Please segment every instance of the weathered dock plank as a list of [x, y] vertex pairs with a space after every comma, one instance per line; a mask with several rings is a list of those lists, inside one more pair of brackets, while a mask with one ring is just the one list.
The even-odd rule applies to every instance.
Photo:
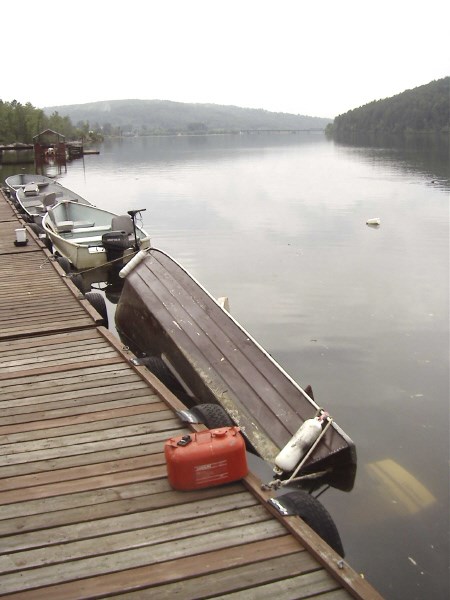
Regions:
[[[66, 285], [55, 267], [37, 245], [34, 252], [25, 253], [21, 247], [19, 253], [4, 255], [0, 244], [0, 254], [3, 263], [7, 263], [10, 268], [4, 269], [2, 263], [2, 277], [0, 281], [0, 339], [5, 339], [36, 334], [49, 333], [95, 326], [96, 322], [86, 305], [80, 302], [81, 295], [70, 283]], [[0, 223], [0, 240], [2, 235]]]
[[[73, 525], [80, 529], [86, 524], [89, 528], [97, 523], [101, 524], [107, 519], [115, 520], [126, 515], [139, 515], [143, 512], [164, 510], [168, 507], [179, 507], [179, 511], [192, 503], [203, 502], [209, 502], [211, 498], [217, 498], [217, 490], [213, 489], [180, 493], [173, 491], [162, 479], [143, 484], [139, 483], [130, 485], [125, 488], [111, 487], [107, 489], [98, 490], [95, 496], [95, 503], [86, 508], [93, 495], [89, 492], [80, 493], [59, 498], [55, 504], [51, 503], [47, 512], [35, 513], [36, 508], [43, 502], [31, 501], [21, 505], [26, 507], [27, 514], [16, 515], [10, 510], [8, 517], [0, 520], [0, 535], [7, 536], [43, 531], [60, 527], [64, 531]], [[233, 494], [238, 494], [237, 503], [248, 498], [247, 492], [243, 491], [242, 486], [237, 484], [224, 487], [221, 491], [221, 498]], [[14, 508], [9, 505], [8, 509]]]
[[[180, 516], [180, 505], [166, 506], [160, 509], [152, 508], [129, 514], [122, 514], [100, 520], [56, 526], [49, 529], [32, 531], [26, 534], [13, 534], [2, 539], [2, 546], [5, 551], [13, 552], [17, 550], [37, 548], [64, 543], [69, 539], [74, 540], [88, 540], [94, 537], [110, 535], [117, 536], [121, 533], [135, 531], [137, 536], [143, 536], [143, 523], [151, 522], [152, 526], [168, 524], [174, 524], [202, 516], [243, 509], [254, 506], [260, 511], [261, 507], [252, 496], [244, 492], [237, 494], [226, 494], [211, 504], [208, 498], [202, 499], [197, 502], [186, 503]], [[259, 513], [260, 518], [268, 518], [267, 513]]]
[[[262, 540], [275, 539], [283, 534], [283, 526], [275, 520], [247, 524], [243, 514], [241, 519], [236, 516], [231, 526], [223, 527], [223, 519], [219, 519], [217, 524], [210, 526], [207, 518], [198, 520], [197, 529], [193, 524], [189, 537], [182, 537], [187, 528], [178, 526], [168, 536], [169, 541], [161, 541], [152, 545], [151, 531], [146, 539], [139, 547], [128, 547], [111, 551], [109, 545], [98, 547], [95, 539], [91, 546], [91, 556], [65, 562], [59, 560], [59, 555], [51, 553], [36, 556], [27, 561], [29, 557], [25, 555], [25, 565], [22, 565], [22, 553], [12, 553], [6, 567], [8, 571], [2, 577], [1, 582], [4, 593], [57, 584], [65, 581], [97, 576], [137, 567], [155, 564], [189, 556], [198, 552], [199, 547], [206, 553]], [[166, 526], [161, 533], [161, 540], [165, 539]], [[104, 553], [97, 555], [97, 548]], [[198, 548], [193, 548], [194, 540]], [[27, 568], [33, 564], [35, 568]], [[23, 577], [25, 571], [28, 577]], [[200, 533], [203, 529], [207, 533]], [[170, 539], [173, 534], [174, 540]]]
[[28, 244], [20, 247], [15, 246], [14, 242], [16, 239], [15, 229], [24, 227], [17, 221], [12, 220], [7, 221], [0, 221], [0, 255], [16, 254], [19, 249], [21, 253], [35, 252], [40, 249], [35, 240], [29, 235], [27, 236], [28, 240]]
[[[226, 594], [225, 597], [230, 597], [230, 593], [240, 590], [241, 597], [258, 599], [262, 597], [260, 593], [261, 586], [270, 582], [279, 581], [283, 592], [287, 586], [286, 580], [290, 581], [300, 572], [305, 575], [318, 567], [306, 552], [296, 553], [266, 558], [261, 557], [257, 562], [250, 562], [239, 567], [224, 569], [220, 571], [220, 578], [217, 573], [207, 574], [199, 577], [189, 578], [179, 581], [175, 583], [161, 584], [151, 589], [151, 597], [160, 600], [169, 600], [178, 596], [192, 600], [201, 597], [208, 597], [208, 594]], [[126, 599], [135, 599], [139, 597], [139, 592], [130, 592], [119, 597]], [[326, 576], [325, 571], [318, 571], [319, 575]], [[279, 594], [270, 597], [279, 599]], [[292, 595], [291, 598], [299, 598], [299, 595]], [[334, 587], [338, 586], [335, 581]]]
[[[4, 222], [11, 221], [17, 224], [17, 214], [12, 205], [5, 201], [1, 201], [3, 197], [0, 200], [0, 222]], [[17, 228], [20, 225], [16, 225]]]
[[[285, 593], [300, 586], [319, 595], [324, 591], [341, 589], [340, 583], [324, 569], [242, 483], [194, 492], [177, 492], [168, 485], [162, 449], [165, 438], [186, 431], [160, 396], [165, 387], [156, 380], [154, 388], [149, 385], [155, 378], [141, 367], [132, 367], [127, 360], [128, 352], [102, 328], [70, 333], [69, 351], [64, 345], [65, 333], [31, 337], [0, 342], [0, 372], [12, 398], [2, 390], [0, 405], [5, 418], [0, 427], [0, 534], [2, 541], [0, 560], [0, 593], [6, 596], [19, 593], [21, 597], [93, 598], [106, 594], [120, 595], [144, 589], [154, 597], [168, 597], [186, 583], [186, 569], [189, 564], [189, 583], [186, 587], [187, 597], [200, 597], [197, 590], [206, 590], [211, 580], [211, 570], [203, 567], [215, 560], [219, 594], [265, 592], [275, 583]], [[285, 545], [287, 554], [296, 556], [288, 573], [267, 568], [270, 562], [282, 558]], [[60, 363], [57, 377], [39, 371], [52, 357]], [[108, 366], [103, 363], [101, 347], [117, 352]], [[127, 380], [118, 393], [108, 394], [108, 380], [112, 388], [125, 376]], [[77, 362], [77, 345], [89, 354], [88, 361]], [[62, 373], [69, 364], [73, 367], [66, 380]], [[312, 572], [318, 573], [317, 578], [303, 577]], [[21, 351], [27, 353], [27, 360], [20, 359]]]
[[[285, 536], [246, 544], [245, 553], [235, 547], [203, 553], [157, 563], [106, 575], [88, 578], [80, 581], [57, 585], [45, 589], [46, 599], [51, 600], [89, 598], [101, 597], [108, 595], [117, 595], [126, 591], [146, 589], [151, 598], [157, 586], [166, 582], [187, 580], [195, 574], [202, 574], [215, 573], [220, 582], [220, 574], [223, 570], [235, 568], [248, 564], [254, 564], [266, 559], [270, 560], [276, 556], [285, 556], [299, 550], [298, 542], [289, 536]], [[20, 596], [26, 600], [43, 597], [38, 594], [43, 590], [36, 590], [29, 593], [22, 592]], [[195, 598], [202, 598], [200, 594]]]

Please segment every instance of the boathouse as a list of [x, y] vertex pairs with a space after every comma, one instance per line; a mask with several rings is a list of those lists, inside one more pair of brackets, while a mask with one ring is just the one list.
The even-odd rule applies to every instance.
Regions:
[[53, 158], [59, 164], [65, 164], [66, 160], [66, 145], [65, 136], [50, 129], [46, 129], [37, 135], [33, 137], [33, 140], [36, 165], [41, 165], [49, 158]]

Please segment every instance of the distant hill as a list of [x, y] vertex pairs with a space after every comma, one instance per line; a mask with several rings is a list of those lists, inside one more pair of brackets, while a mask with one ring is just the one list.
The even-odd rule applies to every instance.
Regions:
[[327, 127], [327, 133], [331, 133], [336, 138], [346, 139], [359, 134], [394, 134], [417, 133], [449, 133], [450, 77], [446, 77], [404, 92], [389, 98], [375, 101], [336, 117], [332, 125]]
[[91, 129], [102, 129], [105, 135], [118, 134], [199, 133], [235, 132], [245, 129], [263, 130], [268, 129], [324, 129], [330, 123], [331, 119], [283, 113], [276, 113], [263, 110], [211, 104], [196, 104], [175, 102], [163, 100], [114, 100], [80, 104], [45, 107], [44, 112], [49, 115], [56, 112], [63, 117], [69, 117], [73, 125], [89, 122]]

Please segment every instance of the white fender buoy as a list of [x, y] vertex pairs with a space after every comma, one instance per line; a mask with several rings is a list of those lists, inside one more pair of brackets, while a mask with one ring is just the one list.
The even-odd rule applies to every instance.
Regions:
[[147, 255], [147, 251], [141, 250], [120, 270], [119, 275], [120, 278], [124, 278], [141, 262], [142, 262]]
[[370, 218], [372, 219], [368, 219], [366, 222], [367, 225], [380, 225], [380, 218]]
[[283, 471], [288, 472], [293, 470], [303, 456], [318, 438], [322, 430], [322, 422], [319, 416], [314, 418], [306, 420], [278, 455], [275, 459], [275, 466]]

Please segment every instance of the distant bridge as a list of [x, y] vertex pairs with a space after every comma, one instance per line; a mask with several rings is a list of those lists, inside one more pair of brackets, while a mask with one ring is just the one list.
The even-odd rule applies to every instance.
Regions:
[[324, 132], [324, 128], [310, 128], [306, 129], [241, 129], [240, 132], [242, 134], [250, 134], [271, 133], [288, 133], [313, 132]]

